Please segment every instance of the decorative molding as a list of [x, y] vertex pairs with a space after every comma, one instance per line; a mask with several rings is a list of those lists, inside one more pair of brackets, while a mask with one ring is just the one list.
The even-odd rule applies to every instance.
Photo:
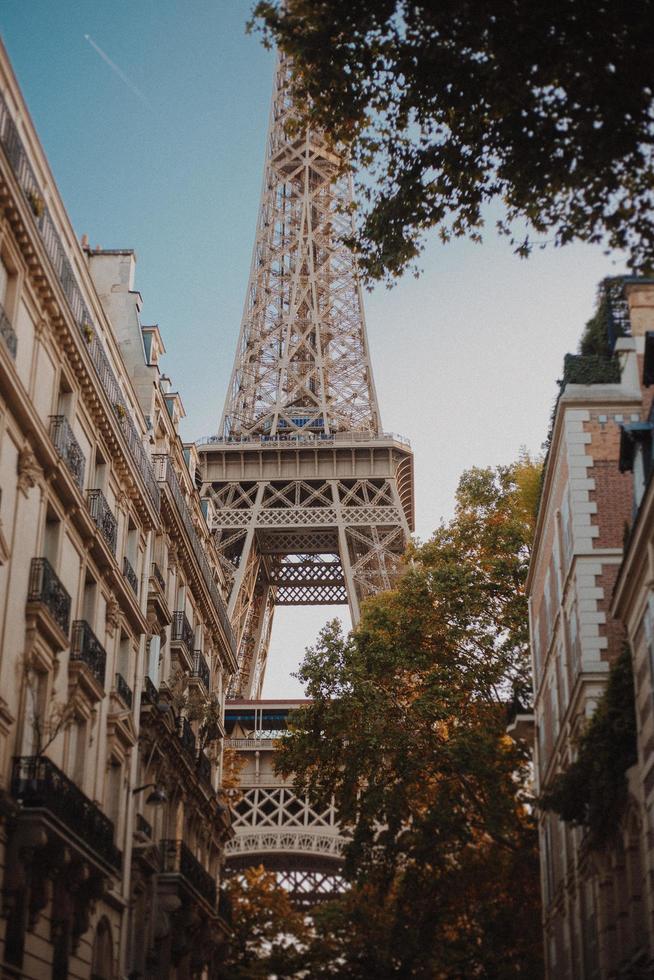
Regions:
[[114, 636], [115, 630], [121, 625], [122, 616], [119, 604], [112, 592], [108, 598], [106, 604], [106, 625], [107, 631], [110, 636]]
[[35, 455], [29, 444], [25, 444], [19, 452], [17, 460], [17, 484], [18, 490], [27, 496], [30, 489], [37, 485], [43, 478], [43, 471], [41, 467], [38, 463]]

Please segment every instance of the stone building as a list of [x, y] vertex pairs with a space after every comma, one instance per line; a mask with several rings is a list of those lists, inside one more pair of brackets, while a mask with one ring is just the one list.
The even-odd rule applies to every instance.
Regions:
[[156, 327], [140, 326], [141, 298], [133, 286], [135, 257], [128, 251], [93, 251], [78, 244], [5, 53], [0, 49], [0, 819], [0, 951], [4, 977], [211, 977], [226, 927], [219, 910], [218, 887], [223, 843], [230, 834], [229, 813], [219, 794], [225, 681], [235, 669], [234, 641], [226, 613], [222, 572], [208, 532], [194, 478], [196, 454], [177, 434], [183, 403], [158, 368], [164, 345]]
[[[609, 668], [625, 645], [625, 598], [611, 605], [614, 588], [624, 597], [623, 543], [632, 519], [632, 477], [623, 461], [626, 430], [637, 444], [650, 401], [640, 385], [645, 321], [654, 327], [654, 285], [626, 279], [622, 296], [608, 295], [608, 322], [619, 323], [628, 335], [616, 338], [613, 357], [567, 355], [563, 382], [554, 417], [528, 583], [534, 685], [535, 773], [537, 794], [549, 787], [555, 774], [566, 769], [575, 757], [575, 741], [605, 689]], [[602, 850], [589, 848], [587, 833], [549, 812], [540, 814], [540, 844], [547, 976], [556, 980], [651, 975], [632, 971], [652, 968], [652, 921], [647, 910], [649, 883], [644, 873], [643, 856], [647, 838], [643, 822], [642, 765], [629, 770], [630, 799], [614, 846]], [[641, 598], [628, 634], [643, 636]], [[638, 682], [643, 685], [643, 669], [639, 667]], [[651, 679], [648, 675], [647, 686], [651, 705]], [[642, 750], [651, 756], [651, 743]]]

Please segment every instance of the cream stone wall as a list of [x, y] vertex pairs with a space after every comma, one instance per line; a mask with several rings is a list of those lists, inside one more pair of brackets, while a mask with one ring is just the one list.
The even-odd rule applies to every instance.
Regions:
[[[92, 252], [77, 243], [4, 51], [0, 46], [0, 632], [0, 886], [5, 914], [0, 919], [0, 971], [6, 976], [108, 978], [136, 974], [162, 977], [215, 976], [226, 929], [218, 899], [223, 846], [230, 833], [230, 816], [220, 792], [224, 679], [235, 670], [234, 641], [226, 614], [224, 575], [210, 538], [177, 425], [182, 410], [159, 373], [160, 338], [146, 356], [139, 295], [133, 291], [135, 258], [130, 251]], [[181, 612], [187, 616], [188, 630], [177, 630]]]

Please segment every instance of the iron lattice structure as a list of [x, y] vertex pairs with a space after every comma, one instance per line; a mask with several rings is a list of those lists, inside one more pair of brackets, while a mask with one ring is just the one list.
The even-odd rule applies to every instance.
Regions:
[[296, 906], [308, 908], [316, 902], [342, 893], [346, 887], [341, 871], [344, 850], [347, 840], [340, 827], [333, 800], [317, 807], [307, 796], [298, 796], [290, 782], [275, 772], [274, 761], [277, 737], [283, 737], [288, 713], [302, 706], [302, 702], [230, 701], [226, 710], [225, 723], [228, 734], [226, 745], [240, 756], [239, 778], [240, 793], [233, 806], [233, 837], [225, 846], [226, 873], [239, 874], [249, 867], [262, 865], [276, 874], [277, 880], [290, 894]]
[[289, 96], [289, 71], [282, 60], [275, 75], [262, 196], [249, 281], [235, 362], [220, 429], [225, 438], [257, 435], [272, 436], [310, 431], [322, 433], [357, 431], [379, 433], [379, 416], [370, 363], [360, 283], [345, 239], [353, 230], [351, 181], [338, 157], [320, 134], [311, 131], [294, 137], [287, 134], [292, 108]]
[[281, 61], [276, 72], [268, 137], [262, 198], [240, 337], [219, 434], [198, 444], [208, 517], [231, 588], [229, 612], [237, 636], [239, 669], [230, 689], [230, 697], [260, 698], [275, 605], [349, 604], [353, 623], [358, 621], [362, 600], [392, 585], [413, 524], [413, 463], [408, 442], [382, 431], [369, 354], [360, 284], [354, 257], [343, 241], [351, 231], [351, 185], [340, 158], [319, 133], [292, 134], [289, 129], [288, 67]]

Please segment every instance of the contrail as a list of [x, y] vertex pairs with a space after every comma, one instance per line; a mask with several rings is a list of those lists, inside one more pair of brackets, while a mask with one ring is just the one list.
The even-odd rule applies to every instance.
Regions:
[[152, 109], [153, 107], [147, 98], [136, 85], [109, 57], [95, 42], [87, 33], [84, 37], [92, 47], [104, 61], [124, 83], [139, 99], [147, 108]]

